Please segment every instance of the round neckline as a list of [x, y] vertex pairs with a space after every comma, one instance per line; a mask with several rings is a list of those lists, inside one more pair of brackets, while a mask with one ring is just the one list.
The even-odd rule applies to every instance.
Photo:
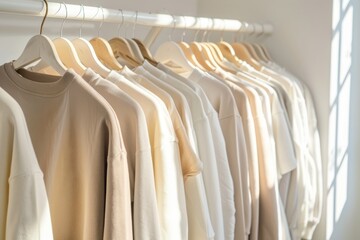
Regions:
[[5, 71], [11, 81], [19, 88], [27, 92], [32, 93], [36, 95], [47, 96], [53, 96], [58, 95], [65, 91], [71, 82], [72, 83], [76, 76], [76, 73], [72, 69], [68, 69], [63, 76], [56, 76], [38, 73], [29, 71], [25, 69], [19, 69], [17, 72], [11, 62], [4, 65]]

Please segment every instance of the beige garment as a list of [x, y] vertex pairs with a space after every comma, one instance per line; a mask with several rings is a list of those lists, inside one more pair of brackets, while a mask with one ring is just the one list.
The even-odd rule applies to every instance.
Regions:
[[280, 194], [285, 210], [289, 227], [293, 235], [297, 225], [298, 217], [298, 187], [296, 179], [297, 177], [297, 164], [294, 147], [294, 144], [292, 136], [292, 129], [289, 122], [288, 114], [280, 99], [281, 95], [278, 95], [274, 88], [277, 88], [280, 93], [282, 89], [274, 81], [270, 81], [272, 77], [257, 71], [250, 66], [244, 63], [241, 69], [245, 72], [256, 78], [250, 81], [265, 90], [271, 104], [271, 113], [272, 127], [276, 153], [276, 157], [278, 165], [279, 189]]
[[260, 195], [259, 168], [258, 157], [254, 119], [252, 115], [250, 104], [249, 100], [246, 94], [240, 87], [235, 84], [231, 83], [227, 83], [217, 75], [211, 75], [215, 78], [224, 83], [228, 85], [234, 97], [238, 109], [241, 116], [245, 139], [246, 143], [248, 160], [251, 197], [252, 202], [251, 203], [252, 208], [251, 213], [251, 223], [250, 240], [258, 240], [259, 216], [259, 201]]
[[209, 211], [206, 200], [206, 196], [202, 176], [195, 176], [201, 173], [195, 174], [193, 173], [187, 174], [189, 166], [202, 166], [202, 164], [191, 146], [187, 135], [180, 117], [177, 111], [172, 98], [167, 92], [156, 85], [152, 82], [158, 80], [156, 77], [147, 72], [143, 67], [137, 67], [134, 72], [142, 75], [142, 78], [138, 77], [137, 81], [143, 86], [161, 98], [167, 107], [171, 117], [179, 143], [180, 154], [183, 167], [187, 205], [187, 209], [189, 225], [189, 239], [212, 239], [214, 235], [210, 220]]
[[[204, 92], [198, 84], [175, 73], [170, 71], [167, 69], [167, 73], [175, 77], [179, 81], [185, 84], [192, 89], [192, 91], [200, 97], [202, 103], [207, 117], [209, 121], [210, 126], [211, 134], [213, 138], [215, 154], [217, 162], [217, 166], [219, 174], [221, 198], [223, 215], [224, 221], [224, 225], [225, 239], [234, 239], [235, 229], [235, 216], [234, 187], [233, 181], [231, 175], [224, 137], [221, 128], [219, 120], [218, 115]], [[164, 70], [166, 70], [166, 68], [160, 64], [159, 67]]]
[[235, 239], [248, 239], [250, 234], [251, 226], [251, 198], [249, 178], [249, 171], [246, 144], [244, 136], [244, 131], [241, 117], [230, 89], [223, 83], [219, 81], [212, 76], [201, 72], [198, 70], [194, 70], [191, 74], [188, 79], [194, 81], [199, 84], [206, 94], [212, 105], [217, 112], [226, 144], [226, 148], [228, 156], [232, 179], [234, 183], [235, 203], [236, 212]]
[[133, 216], [134, 239], [160, 239], [160, 222], [158, 217], [154, 177], [152, 160], [151, 149], [145, 115], [138, 103], [114, 84], [104, 79], [90, 69], [87, 69], [82, 78], [90, 84], [93, 88], [107, 100], [114, 110], [121, 126], [121, 131], [127, 152], [127, 157], [129, 169]]
[[12, 64], [9, 63], [0, 68], [0, 85], [16, 99], [24, 112], [32, 141], [44, 178], [49, 201], [54, 235], [54, 239], [133, 239], [132, 230], [130, 188], [126, 153], [117, 118], [113, 110], [106, 101], [79, 76], [69, 69], [62, 78], [47, 75], [28, 72], [22, 69], [16, 72]]
[[[188, 239], [188, 227], [186, 206], [184, 186], [178, 144], [170, 116], [163, 102], [155, 95], [138, 85], [130, 81], [123, 76], [113, 70], [107, 78], [139, 103], [143, 110], [146, 118], [150, 142], [152, 150], [152, 155], [154, 171], [158, 212], [160, 221], [161, 233], [161, 239]], [[126, 75], [131, 74], [130, 70], [126, 68], [121, 72]]]
[[53, 239], [53, 236], [49, 205], [43, 178], [43, 174], [40, 168], [32, 145], [24, 115], [19, 105], [10, 95], [0, 88], [0, 173], [0, 240], [7, 240], [19, 239], [30, 240], [35, 239], [44, 240]]
[[253, 88], [246, 84], [241, 83], [238, 79], [231, 77], [233, 76], [228, 74], [221, 77], [227, 78], [227, 83], [233, 87], [241, 87], [245, 92], [249, 100], [254, 120], [258, 152], [259, 167], [260, 187], [259, 232], [259, 239], [290, 239], [290, 234], [289, 232], [285, 214], [281, 201], [279, 193], [277, 173], [277, 165], [273, 150], [271, 150], [271, 144], [268, 127], [263, 111], [263, 107], [259, 95]]
[[203, 176], [206, 193], [207, 201], [209, 208], [211, 221], [215, 234], [215, 239], [225, 239], [223, 214], [222, 209], [221, 200], [220, 183], [214, 148], [214, 144], [209, 121], [204, 110], [200, 97], [189, 87], [177, 79], [172, 76], [168, 75], [166, 78], [158, 78], [163, 81], [173, 86], [183, 94], [186, 98], [190, 107], [192, 120], [194, 125], [199, 153], [200, 160], [203, 162]]

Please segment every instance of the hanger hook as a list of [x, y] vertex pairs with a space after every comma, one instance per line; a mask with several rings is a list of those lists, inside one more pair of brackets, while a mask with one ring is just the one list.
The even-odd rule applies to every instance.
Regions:
[[133, 38], [135, 38], [135, 29], [137, 24], [138, 16], [138, 11], [136, 11], [135, 14], [135, 20], [133, 28]]
[[80, 7], [80, 13], [82, 12], [83, 15], [80, 27], [79, 34], [80, 39], [82, 36], [82, 30], [85, 18], [85, 9], [83, 4], [81, 4]]
[[225, 20], [222, 20], [223, 24], [220, 38], [220, 42], [224, 42], [223, 41], [224, 38], [223, 38], [225, 30], [225, 25], [226, 27]]
[[40, 28], [40, 35], [41, 35], [43, 31], [43, 27], [48, 14], [48, 4], [47, 0], [43, 0], [45, 4], [45, 12]]
[[120, 30], [124, 23], [124, 17], [123, 10], [121, 9], [119, 9], [119, 13], [121, 13], [122, 20], [118, 27], [118, 35], [120, 38]]
[[185, 16], [182, 16], [182, 17], [184, 21], [184, 28], [181, 38], [182, 43], [184, 40], [184, 36], [185, 38], [187, 28], [187, 24]]
[[104, 10], [102, 6], [99, 6], [98, 10], [99, 9], [100, 10], [101, 8], [102, 14], [102, 20], [99, 26], [98, 31], [98, 38], [100, 35], [100, 31], [103, 25], [105, 17], [104, 16]]
[[208, 31], [208, 22], [207, 20], [206, 25], [204, 29], [203, 36], [202, 34], [201, 42], [204, 42], [206, 36]]
[[67, 6], [64, 1], [63, 4], [65, 8], [66, 13], [65, 14], [65, 18], [63, 20], [61, 27], [60, 33], [60, 37], [64, 36], [63, 35], [63, 31], [64, 25], [68, 17], [68, 11]]
[[200, 31], [200, 29], [197, 29], [194, 36], [194, 41], [196, 42], [198, 35]]
[[[250, 23], [244, 22], [244, 28], [243, 27], [242, 25], [239, 32], [240, 34], [242, 30], [242, 29], [246, 30], [248, 28], [249, 24]], [[246, 37], [246, 33], [241, 34], [243, 35], [239, 35], [241, 36], [240, 41], [245, 41]]]
[[170, 34], [169, 35], [169, 41], [172, 41], [172, 37], [176, 27], [176, 19], [174, 15], [171, 15], [172, 17], [173, 26]]
[[214, 18], [210, 18], [210, 24], [211, 22], [210, 28], [208, 32], [206, 42], [210, 42], [210, 36], [214, 27], [215, 23], [215, 19]]

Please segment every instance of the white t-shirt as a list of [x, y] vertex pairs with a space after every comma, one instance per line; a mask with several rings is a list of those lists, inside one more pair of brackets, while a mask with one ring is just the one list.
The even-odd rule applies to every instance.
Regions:
[[10, 95], [0, 88], [0, 160], [0, 235], [0, 239], [8, 240], [15, 239], [21, 239], [28, 240], [37, 239], [42, 240], [53, 239], [52, 227], [48, 199], [43, 178], [43, 174], [38, 164], [28, 131], [26, 121], [22, 111], [18, 104]]

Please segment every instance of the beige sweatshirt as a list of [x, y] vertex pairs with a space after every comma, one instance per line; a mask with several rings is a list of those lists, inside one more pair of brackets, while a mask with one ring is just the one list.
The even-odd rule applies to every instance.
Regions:
[[10, 62], [0, 68], [0, 85], [16, 99], [23, 110], [40, 167], [44, 174], [45, 183], [49, 201], [54, 234], [54, 239], [132, 239], [131, 208], [129, 178], [125, 147], [123, 143], [117, 118], [113, 110], [105, 100], [80, 77], [71, 70], [67, 71], [61, 78], [48, 75], [33, 73], [22, 70], [16, 72]]

